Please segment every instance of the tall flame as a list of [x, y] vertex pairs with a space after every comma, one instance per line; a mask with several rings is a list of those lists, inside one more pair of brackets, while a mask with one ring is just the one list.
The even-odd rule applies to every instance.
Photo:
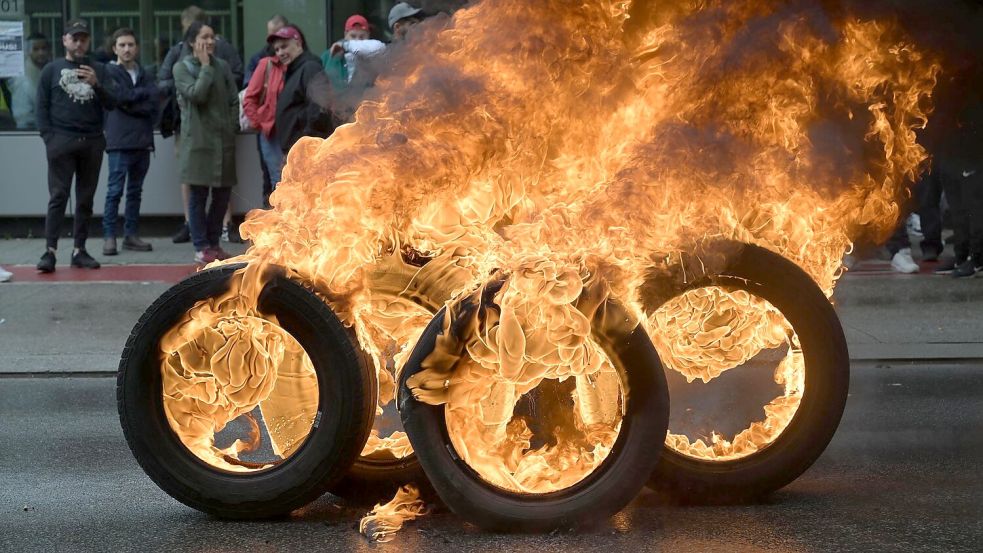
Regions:
[[[939, 69], [890, 23], [827, 14], [817, 7], [766, 0], [635, 2], [620, 0], [485, 0], [422, 24], [406, 43], [390, 50], [389, 64], [350, 123], [326, 140], [305, 137], [291, 150], [270, 210], [252, 213], [241, 231], [254, 244], [240, 261], [287, 266], [316, 287], [374, 357], [388, 400], [391, 379], [434, 308], [466, 296], [497, 274], [508, 280], [494, 301], [501, 316], [474, 326], [465, 353], [435, 390], [418, 381], [414, 390], [423, 401], [447, 404], [448, 428], [458, 428], [456, 445], [482, 465], [513, 464], [499, 476], [515, 489], [543, 480], [541, 464], [517, 480], [515, 451], [502, 450], [502, 431], [519, 444], [527, 433], [509, 417], [524, 389], [542, 379], [593, 378], [606, 374], [579, 303], [598, 289], [593, 304], [616, 299], [652, 332], [670, 368], [707, 380], [781, 338], [791, 347], [776, 376], [787, 392], [766, 408], [766, 420], [732, 440], [676, 445], [699, 456], [725, 458], [768, 444], [794, 411], [801, 386], [801, 356], [793, 334], [760, 299], [712, 290], [660, 313], [645, 313], [642, 289], [657, 275], [672, 275], [694, 255], [706, 271], [713, 271], [714, 243], [724, 240], [757, 244], [797, 262], [830, 297], [853, 239], [886, 235], [898, 220], [898, 204], [927, 156], [914, 134], [928, 122], [929, 102]], [[462, 426], [477, 406], [496, 439], [481, 441]], [[412, 275], [400, 290], [387, 289], [379, 275]], [[564, 453], [568, 461], [585, 450], [579, 446]], [[456, 406], [454, 397], [467, 397], [471, 408]], [[366, 451], [388, 446], [380, 436]], [[605, 418], [608, 433], [617, 429], [613, 418]]]

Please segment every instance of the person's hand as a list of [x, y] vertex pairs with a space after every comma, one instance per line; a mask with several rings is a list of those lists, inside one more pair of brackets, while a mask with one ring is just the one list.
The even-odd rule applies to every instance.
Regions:
[[94, 87], [98, 86], [99, 83], [97, 75], [92, 67], [85, 65], [80, 65], [77, 71], [77, 75], [80, 80], [85, 82]]
[[206, 43], [202, 40], [196, 40], [194, 47], [194, 55], [198, 60], [202, 66], [206, 66], [210, 65], [210, 57], [208, 53]]
[[338, 57], [344, 54], [345, 51], [343, 43], [340, 41], [333, 44], [330, 49], [330, 57]]

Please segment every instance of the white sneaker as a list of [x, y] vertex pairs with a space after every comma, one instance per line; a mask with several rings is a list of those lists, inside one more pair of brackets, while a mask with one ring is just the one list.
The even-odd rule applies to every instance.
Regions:
[[898, 251], [892, 258], [891, 263], [891, 267], [897, 272], [908, 274], [919, 272], [920, 269], [919, 264], [915, 263], [912, 257], [910, 248], [905, 248]]
[[13, 275], [11, 272], [7, 271], [1, 266], [0, 267], [0, 282], [6, 282], [10, 281]]

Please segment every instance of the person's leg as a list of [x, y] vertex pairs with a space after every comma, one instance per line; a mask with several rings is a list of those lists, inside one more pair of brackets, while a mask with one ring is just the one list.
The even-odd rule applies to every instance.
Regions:
[[270, 173], [264, 156], [263, 145], [264, 136], [262, 132], [257, 133], [257, 150], [259, 153], [259, 158], [263, 180], [263, 186], [262, 188], [264, 208], [269, 208], [268, 200], [269, 196], [272, 192], [272, 186]]
[[137, 237], [139, 233], [139, 221], [142, 198], [142, 191], [144, 180], [149, 169], [150, 159], [150, 152], [146, 150], [127, 151], [128, 161], [128, 181], [126, 189], [126, 201], [125, 214], [124, 237]]
[[190, 185], [188, 187], [188, 194], [189, 202], [186, 210], [188, 214], [188, 224], [193, 245], [196, 252], [202, 252], [210, 247], [207, 237], [206, 230], [206, 204], [208, 199], [209, 187], [203, 186]]
[[215, 248], [219, 248], [222, 231], [224, 215], [228, 210], [232, 189], [231, 187], [215, 187], [211, 189], [211, 204], [209, 207], [206, 224], [207, 226], [207, 240], [210, 247]]
[[969, 252], [973, 258], [975, 267], [983, 267], [983, 172], [978, 171], [963, 179], [962, 187], [963, 193], [962, 198], [967, 214], [969, 234]]
[[92, 213], [94, 196], [102, 163], [105, 146], [105, 138], [101, 137], [82, 140], [84, 146], [79, 153], [79, 165], [76, 186], [76, 206], [74, 230], [75, 234], [75, 247], [79, 250], [85, 250], [88, 233], [88, 221]]
[[936, 260], [943, 250], [941, 204], [942, 190], [937, 163], [933, 163], [931, 172], [923, 176], [916, 189], [916, 193], [919, 203], [918, 213], [920, 218], [923, 237], [920, 245], [924, 260]]
[[126, 176], [126, 157], [123, 151], [108, 151], [107, 155], [108, 159], [108, 179], [103, 218], [103, 227], [104, 237], [107, 241], [117, 236], [118, 207], [123, 193]]
[[48, 177], [49, 199], [45, 224], [46, 246], [49, 251], [56, 250], [69, 197], [71, 185], [76, 169], [76, 160], [73, 149], [75, 140], [69, 136], [54, 134], [48, 141], [46, 145], [48, 166]]
[[949, 209], [953, 230], [952, 240], [954, 247], [956, 261], [963, 261], [969, 254], [969, 225], [968, 212], [962, 198], [962, 175], [946, 168], [940, 171], [940, 180], [949, 205]]
[[885, 245], [892, 256], [904, 249], [910, 249], [911, 245], [906, 226], [906, 217], [902, 217], [899, 221], [894, 232]]
[[272, 185], [270, 191], [275, 190], [276, 186], [282, 178], [283, 154], [279, 144], [274, 137], [268, 138], [260, 134], [261, 147], [264, 161], [268, 169]]

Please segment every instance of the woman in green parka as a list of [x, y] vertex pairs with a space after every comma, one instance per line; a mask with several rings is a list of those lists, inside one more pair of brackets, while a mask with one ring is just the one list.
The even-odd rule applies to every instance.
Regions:
[[[196, 21], [188, 29], [184, 38], [193, 52], [174, 65], [173, 72], [178, 101], [181, 111], [181, 126], [178, 158], [179, 176], [183, 184], [189, 185], [189, 228], [195, 251], [195, 260], [204, 263], [229, 257], [220, 246], [223, 217], [228, 208], [232, 187], [236, 184], [235, 161], [235, 133], [238, 127], [238, 92], [230, 68], [225, 61], [214, 56], [215, 34], [210, 26]], [[211, 205], [205, 208], [211, 194]]]

